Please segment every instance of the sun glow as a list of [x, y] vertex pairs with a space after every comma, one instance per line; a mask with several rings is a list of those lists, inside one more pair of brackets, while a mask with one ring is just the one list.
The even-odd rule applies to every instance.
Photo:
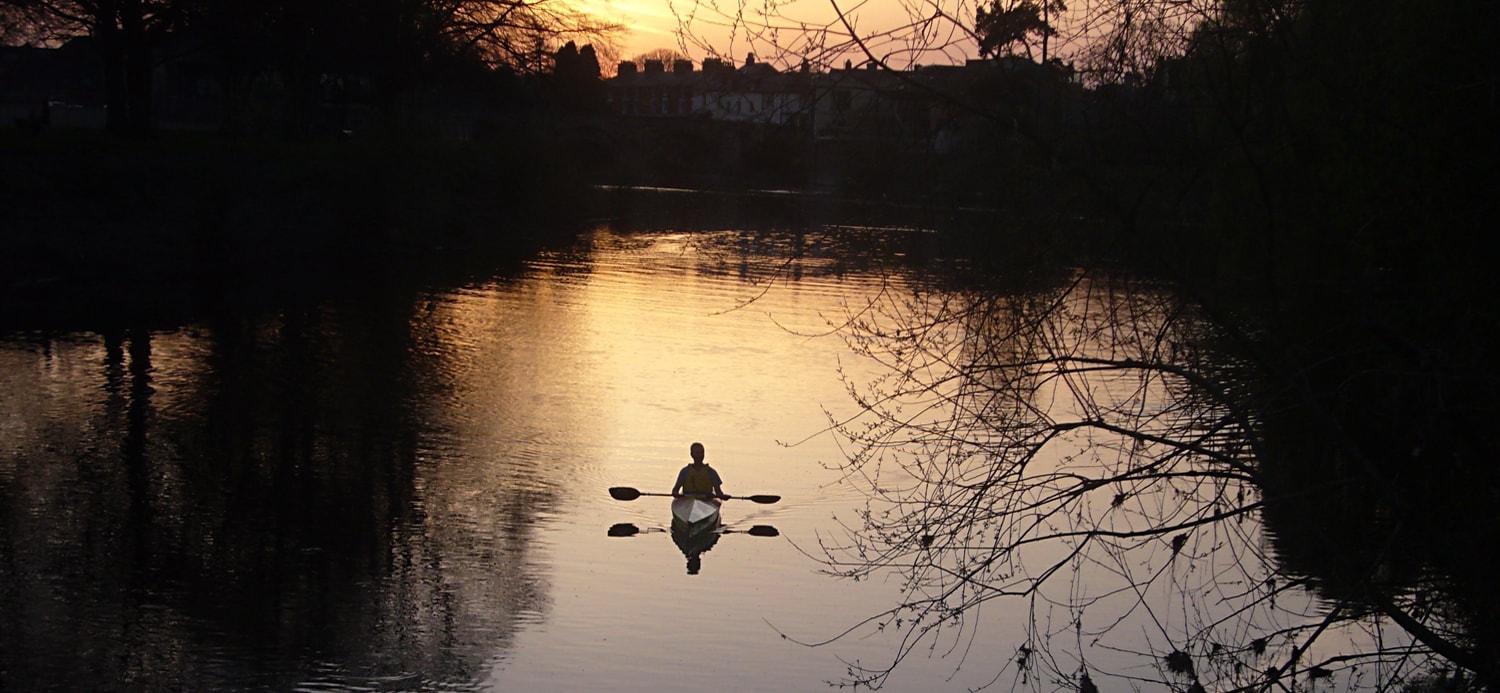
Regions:
[[[819, 68], [841, 67], [846, 59], [858, 65], [868, 59], [853, 37], [896, 68], [916, 64], [959, 63], [976, 54], [967, 30], [934, 9], [914, 28], [913, 13], [925, 11], [903, 0], [866, 0], [862, 2], [831, 2], [827, 0], [736, 0], [730, 3], [713, 0], [579, 0], [578, 9], [624, 26], [625, 31], [617, 47], [619, 58], [625, 60], [659, 49], [677, 50], [696, 61], [712, 56], [738, 63], [751, 54], [782, 69], [796, 68], [804, 57]], [[964, 0], [964, 16], [973, 19]], [[917, 43], [927, 47], [917, 51]]]
[[[979, 56], [975, 24], [977, 10], [990, 4], [986, 0], [648, 0], [579, 0], [581, 8], [626, 27], [604, 71], [613, 74], [613, 58], [628, 59], [659, 49], [675, 50], [698, 62], [711, 56], [738, 64], [751, 55], [782, 70], [797, 69], [805, 59], [812, 68], [822, 70], [864, 65], [873, 60], [898, 71], [922, 65], [960, 64]], [[1139, 71], [1157, 56], [1173, 54], [1198, 25], [1216, 15], [1214, 0], [1199, 0], [1151, 5], [1135, 9], [1117, 0], [1074, 0], [1064, 11], [1044, 17], [1057, 32], [1044, 43], [1036, 38], [1011, 47], [1017, 55], [1034, 60], [1059, 60], [1082, 69]]]

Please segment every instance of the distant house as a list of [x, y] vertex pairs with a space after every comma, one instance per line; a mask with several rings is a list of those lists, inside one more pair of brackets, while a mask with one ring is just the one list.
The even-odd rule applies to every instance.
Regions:
[[612, 111], [618, 115], [655, 118], [698, 117], [721, 121], [757, 123], [773, 125], [796, 125], [804, 123], [811, 109], [810, 74], [800, 72], [784, 73], [765, 63], [757, 63], [752, 55], [741, 68], [735, 68], [717, 59], [704, 60], [701, 70], [695, 70], [691, 61], [677, 60], [669, 73], [661, 61], [648, 60], [639, 72], [633, 63], [623, 63], [616, 77], [607, 82], [606, 99]]
[[900, 140], [916, 146], [932, 146], [962, 118], [954, 106], [981, 85], [993, 85], [998, 77], [1023, 72], [1036, 64], [1021, 65], [1011, 61], [975, 60], [963, 65], [928, 66], [898, 73], [868, 65], [817, 72], [803, 70], [783, 72], [750, 57], [738, 69], [717, 59], [707, 59], [697, 71], [690, 61], [678, 60], [669, 72], [661, 61], [648, 61], [640, 70], [633, 62], [622, 63], [616, 77], [606, 81], [607, 102], [615, 115], [658, 119], [695, 117], [718, 121], [794, 126], [820, 141]]
[[912, 95], [909, 90], [912, 73], [896, 73], [870, 67], [858, 68], [846, 64], [845, 68], [820, 74], [815, 87], [813, 133], [819, 140], [886, 138], [896, 135], [904, 129], [900, 125], [903, 115], [910, 119]]

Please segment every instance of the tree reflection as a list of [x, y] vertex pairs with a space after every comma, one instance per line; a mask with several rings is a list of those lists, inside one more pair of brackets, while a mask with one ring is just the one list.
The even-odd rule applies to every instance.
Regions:
[[518, 484], [486, 488], [481, 518], [454, 518], [447, 489], [422, 462], [422, 440], [444, 424], [411, 404], [443, 396], [431, 350], [412, 349], [422, 327], [419, 299], [396, 289], [389, 295], [364, 294], [357, 305], [298, 305], [270, 314], [221, 314], [192, 329], [154, 331], [142, 328], [42, 340], [32, 368], [8, 373], [7, 386], [26, 395], [6, 411], [6, 456], [0, 470], [0, 688], [85, 690], [105, 686], [175, 690], [288, 689], [302, 685], [361, 686], [370, 681], [402, 681], [415, 688], [477, 681], [524, 615], [545, 603], [545, 587], [529, 551], [529, 518], [553, 505], [551, 494]]
[[[1180, 690], [1288, 688], [1311, 682], [1395, 690], [1447, 663], [1488, 678], [1483, 635], [1491, 614], [1465, 608], [1493, 601], [1472, 574], [1422, 560], [1412, 532], [1374, 523], [1391, 489], [1360, 489], [1347, 467], [1327, 463], [1335, 446], [1298, 447], [1320, 440], [1296, 411], [1273, 406], [1235, 334], [1217, 327], [1162, 287], [1079, 274], [1057, 286], [999, 293], [957, 290], [892, 294], [850, 319], [844, 335], [855, 352], [883, 366], [884, 378], [848, 384], [857, 409], [851, 417], [833, 419], [833, 430], [852, 444], [840, 471], [869, 494], [863, 512], [840, 533], [820, 539], [828, 571], [854, 580], [895, 572], [903, 584], [903, 602], [860, 625], [902, 634], [888, 666], [851, 669], [848, 684], [879, 687], [904, 658], [920, 651], [957, 653], [957, 668], [982, 664], [1012, 687], [1135, 685], [1150, 679]], [[1014, 600], [1010, 613], [1024, 613], [1024, 634], [1004, 659], [974, 651], [981, 607], [997, 598]]]

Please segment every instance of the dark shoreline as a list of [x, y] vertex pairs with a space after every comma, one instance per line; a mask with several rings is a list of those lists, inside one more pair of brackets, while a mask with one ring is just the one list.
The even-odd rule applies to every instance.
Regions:
[[286, 142], [235, 140], [212, 134], [171, 133], [146, 141], [112, 138], [101, 132], [54, 130], [34, 136], [14, 131], [0, 133], [0, 330], [67, 329], [72, 326], [161, 324], [180, 325], [224, 303], [277, 302], [290, 294], [319, 293], [373, 281], [463, 281], [521, 261], [548, 245], [568, 242], [579, 230], [605, 219], [629, 225], [663, 216], [678, 224], [751, 223], [767, 229], [799, 227], [809, 223], [907, 225], [916, 228], [965, 228], [979, 235], [1040, 221], [1055, 229], [1060, 219], [967, 201], [906, 197], [740, 181], [739, 185], [675, 176], [669, 181], [604, 171], [572, 146], [542, 132], [498, 140], [456, 143], [416, 139]]
[[[517, 148], [456, 146], [430, 142], [333, 142], [295, 143], [235, 142], [204, 135], [175, 136], [147, 142], [110, 139], [101, 133], [53, 131], [34, 138], [15, 132], [0, 137], [0, 324], [9, 329], [74, 323], [175, 321], [217, 302], [285, 291], [290, 287], [414, 272], [436, 264], [471, 268], [524, 256], [551, 239], [544, 236], [560, 211], [552, 205], [575, 184], [553, 174], [556, 163]], [[423, 256], [448, 256], [444, 263], [419, 262]]]

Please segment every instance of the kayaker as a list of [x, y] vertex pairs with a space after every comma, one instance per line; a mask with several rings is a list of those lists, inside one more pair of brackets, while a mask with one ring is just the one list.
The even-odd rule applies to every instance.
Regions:
[[705, 450], [701, 443], [695, 442], [690, 447], [690, 452], [693, 462], [683, 467], [680, 471], [671, 492], [674, 497], [682, 497], [688, 495], [710, 495], [727, 499], [721, 488], [721, 479], [717, 471], [704, 462]]

